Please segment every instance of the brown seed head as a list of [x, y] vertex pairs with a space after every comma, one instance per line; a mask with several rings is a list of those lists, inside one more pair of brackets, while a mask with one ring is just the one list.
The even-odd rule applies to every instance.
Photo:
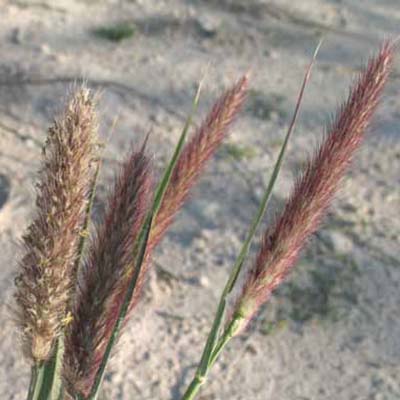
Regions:
[[[67, 344], [68, 352], [73, 355], [66, 360], [65, 374], [72, 392], [88, 393], [93, 382], [104, 353], [105, 347], [112, 331], [127, 288], [130, 274], [126, 272], [126, 266], [131, 266], [134, 260], [123, 260], [123, 253], [132, 256], [132, 246], [140, 225], [133, 226], [130, 242], [117, 253], [118, 243], [128, 234], [120, 232], [110, 244], [107, 251], [101, 251], [105, 254], [113, 254], [111, 262], [89, 260], [85, 282], [88, 282], [82, 292], [82, 296]], [[172, 222], [173, 218], [183, 204], [209, 159], [221, 143], [244, 101], [247, 88], [247, 77], [245, 76], [216, 102], [206, 119], [193, 137], [184, 148], [172, 175], [171, 181], [156, 219], [153, 224], [146, 252], [146, 257], [130, 304], [128, 313], [132, 312], [140, 297], [149, 263], [149, 259], [153, 249], [160, 241], [165, 232]], [[128, 182], [129, 174], [136, 170], [137, 180], [131, 180], [132, 184], [142, 179], [140, 184], [141, 190], [137, 195], [143, 205], [124, 214], [116, 214], [103, 225], [108, 233], [98, 234], [98, 243], [93, 248], [96, 253], [105, 246], [104, 242], [109, 241], [115, 228], [121, 229], [122, 221], [132, 220], [142, 223], [148, 201], [149, 182], [144, 180], [146, 169], [136, 159], [134, 164], [125, 167], [125, 176], [115, 188], [115, 194]], [[125, 196], [113, 195], [111, 203], [115, 203]], [[124, 209], [128, 204], [123, 207], [109, 206], [109, 210]], [[128, 190], [132, 194], [138, 192], [139, 185], [135, 190]]]
[[22, 239], [26, 252], [20, 263], [20, 272], [15, 281], [17, 289], [15, 294], [17, 318], [23, 337], [25, 355], [36, 363], [49, 358], [55, 340], [62, 330], [67, 304], [74, 283], [71, 279], [71, 269], [76, 256], [77, 245], [87, 202], [88, 189], [92, 173], [91, 165], [96, 156], [97, 134], [97, 124], [93, 100], [88, 89], [81, 87], [70, 99], [64, 113], [49, 130], [47, 139], [43, 152], [43, 166], [40, 172], [40, 179], [37, 185], [36, 216]]
[[135, 258], [134, 245], [151, 201], [152, 178], [149, 160], [142, 151], [131, 151], [115, 181], [114, 187], [109, 197], [105, 216], [101, 224], [96, 227], [94, 237], [90, 247], [88, 258], [82, 269], [82, 273], [79, 280], [80, 284], [79, 298], [73, 314], [74, 318], [66, 334], [64, 368], [64, 375], [71, 393], [88, 394], [104, 354], [105, 349], [115, 324], [118, 313], [124, 298], [128, 280], [132, 274]]

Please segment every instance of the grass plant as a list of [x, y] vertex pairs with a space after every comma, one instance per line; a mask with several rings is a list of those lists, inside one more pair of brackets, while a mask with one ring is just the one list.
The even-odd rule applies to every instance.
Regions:
[[132, 38], [136, 32], [136, 28], [133, 23], [125, 22], [120, 22], [112, 25], [99, 27], [93, 30], [93, 33], [96, 37], [113, 42], [120, 42], [126, 39]]
[[[154, 168], [146, 150], [147, 137], [142, 145], [129, 151], [111, 187], [104, 213], [97, 224], [91, 224], [91, 210], [101, 164], [97, 134], [96, 99], [85, 87], [78, 88], [68, 102], [65, 110], [50, 129], [43, 152], [43, 160], [37, 187], [36, 214], [23, 239], [24, 251], [17, 276], [14, 307], [25, 356], [33, 368], [27, 400], [97, 400], [109, 359], [128, 321], [134, 318], [155, 247], [160, 243], [176, 215], [183, 206], [206, 165], [228, 135], [231, 126], [244, 104], [248, 90], [249, 77], [245, 75], [218, 99], [198, 129], [186, 140], [200, 96], [200, 85], [174, 153], [159, 182], [156, 186]], [[257, 255], [252, 262], [248, 262], [248, 254], [262, 222], [294, 128], [315, 56], [306, 71], [294, 113], [268, 184], [222, 293], [195, 375], [182, 396], [182, 400], [194, 400], [222, 351], [232, 338], [240, 334], [290, 272], [307, 240], [318, 228], [363, 137], [376, 108], [392, 67], [395, 43], [385, 42], [376, 56], [371, 59], [351, 88], [348, 97], [326, 129], [324, 138], [305, 164], [282, 211], [264, 230]], [[232, 302], [231, 295], [236, 287], [238, 295]]]

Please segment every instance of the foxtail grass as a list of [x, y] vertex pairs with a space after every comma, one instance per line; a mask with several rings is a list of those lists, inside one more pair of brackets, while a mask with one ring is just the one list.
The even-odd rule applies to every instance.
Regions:
[[365, 69], [351, 88], [347, 101], [341, 105], [333, 121], [327, 126], [324, 139], [307, 162], [303, 172], [297, 179], [292, 192], [282, 212], [264, 233], [259, 252], [248, 274], [233, 313], [233, 319], [243, 319], [244, 327], [277, 286], [281, 284], [293, 267], [308, 238], [317, 230], [355, 154], [365, 137], [366, 130], [376, 109], [392, 68], [394, 45], [387, 41], [376, 56], [371, 59]]
[[248, 76], [244, 75], [240, 80], [223, 94], [214, 104], [211, 110], [193, 136], [184, 148], [171, 177], [171, 181], [166, 193], [153, 228], [151, 232], [148, 247], [149, 251], [157, 245], [170, 225], [174, 217], [185, 202], [193, 186], [194, 186], [205, 167], [208, 161], [214, 154], [228, 134], [234, 120], [242, 108], [246, 97], [248, 85]]
[[55, 340], [64, 329], [68, 303], [71, 292], [74, 288], [73, 271], [76, 252], [87, 206], [90, 183], [93, 173], [92, 165], [96, 158], [97, 134], [97, 121], [94, 109], [94, 101], [88, 90], [83, 87], [72, 95], [63, 114], [55, 120], [54, 125], [49, 129], [46, 143], [43, 149], [43, 166], [40, 172], [37, 187], [36, 214], [32, 223], [23, 237], [25, 252], [19, 266], [20, 271], [15, 281], [17, 289], [15, 295], [17, 309], [18, 321], [22, 335], [24, 354], [34, 363], [45, 361], [51, 356]]
[[202, 355], [194, 377], [183, 395], [182, 399], [193, 399], [206, 380], [209, 372], [221, 351], [231, 337], [230, 331], [220, 338], [219, 337], [226, 312], [228, 297], [234, 289], [237, 280], [242, 270], [244, 263], [257, 230], [264, 216], [271, 197], [273, 188], [278, 177], [285, 155], [289, 141], [293, 133], [296, 123], [305, 89], [307, 84], [318, 52], [321, 44], [321, 41], [315, 50], [313, 58], [306, 71], [300, 90], [291, 122], [289, 126], [268, 185], [263, 195], [258, 211], [254, 217], [244, 242], [223, 290], [219, 302], [212, 326], [204, 347]]
[[[98, 158], [97, 121], [94, 101], [88, 90], [82, 87], [70, 98], [65, 111], [50, 129], [43, 154], [43, 163], [37, 188], [36, 215], [23, 239], [25, 251], [16, 280], [16, 318], [22, 338], [24, 353], [33, 366], [28, 400], [51, 400], [69, 398], [76, 400], [97, 400], [108, 362], [126, 324], [134, 315], [151, 262], [152, 253], [162, 239], [210, 160], [226, 137], [245, 100], [248, 87], [248, 78], [246, 74], [221, 96], [190, 139], [185, 142], [199, 100], [200, 86], [174, 152], [158, 184], [154, 184], [154, 172], [150, 157], [146, 154], [146, 141], [140, 148], [132, 147], [115, 177], [106, 202], [105, 211], [89, 233], [91, 212], [100, 166]], [[294, 128], [316, 53], [306, 72], [289, 129], [259, 207], [222, 293], [215, 317], [194, 377], [181, 400], [194, 399], [221, 353], [230, 340], [244, 330], [253, 317], [290, 272], [307, 240], [318, 228], [357, 150], [365, 137], [365, 132], [377, 107], [393, 63], [394, 42], [386, 42], [368, 64], [352, 87], [348, 96], [327, 128], [323, 139], [299, 176], [283, 210], [264, 231], [257, 255], [252, 263], [247, 263], [248, 253], [264, 216]], [[229, 300], [234, 288], [238, 288], [236, 300]]]
[[[241, 110], [246, 98], [248, 86], [248, 76], [246, 74], [216, 100], [207, 116], [188, 142], [183, 148], [171, 174], [171, 178], [150, 233], [142, 274], [145, 275], [150, 264], [151, 255], [154, 249], [158, 245], [173, 222], [175, 216], [184, 205], [190, 195], [191, 190], [196, 184], [208, 163], [229, 133], [231, 127], [236, 117]], [[136, 306], [140, 296], [135, 296], [130, 304], [129, 313], [131, 314]]]
[[152, 189], [152, 167], [143, 147], [140, 151], [132, 150], [125, 161], [110, 193], [106, 208], [106, 214], [101, 223], [96, 226], [87, 258], [81, 269], [78, 284], [78, 300], [73, 312], [74, 318], [66, 332], [66, 351], [64, 359], [64, 376], [69, 386], [74, 387], [75, 391], [87, 394], [89, 391], [114, 325], [121, 305], [121, 295], [126, 289], [126, 277], [129, 273], [136, 256], [133, 251], [133, 247], [149, 207]]
[[[299, 254], [311, 234], [315, 232], [327, 210], [356, 151], [364, 139], [366, 129], [376, 109], [393, 64], [394, 44], [386, 41], [376, 56], [372, 58], [351, 89], [347, 100], [339, 109], [335, 118], [327, 128], [324, 139], [313, 156], [309, 158], [304, 171], [298, 179], [282, 213], [278, 216], [272, 226], [267, 228], [263, 236], [260, 249], [254, 263], [248, 271], [236, 302], [228, 313], [223, 328], [222, 324], [225, 309], [224, 290], [221, 301], [224, 306], [219, 308], [195, 376], [183, 395], [181, 400], [191, 400], [195, 398], [209, 371], [228, 342], [242, 331], [259, 309], [269, 298], [274, 289], [282, 283], [292, 269]], [[226, 288], [231, 289], [231, 281], [236, 282], [236, 264], [228, 280]], [[266, 207], [261, 203], [259, 214]]]

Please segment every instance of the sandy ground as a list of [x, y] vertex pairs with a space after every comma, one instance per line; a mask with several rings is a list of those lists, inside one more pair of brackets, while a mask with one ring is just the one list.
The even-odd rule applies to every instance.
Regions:
[[[226, 143], [212, 163], [156, 255], [145, 297], [123, 340], [124, 349], [116, 355], [105, 380], [105, 396], [109, 399], [177, 399], [194, 372], [221, 290], [268, 178], [291, 114], [304, 70], [321, 33], [326, 35], [304, 101], [304, 106], [274, 198], [273, 208], [279, 208], [290, 189], [294, 175], [322, 133], [323, 127], [347, 92], [348, 83], [382, 38], [399, 34], [400, 8], [399, 0], [271, 0], [175, 0], [99, 1], [58, 0], [52, 1], [0, 0], [0, 195], [1, 297], [3, 305], [10, 299], [17, 262], [17, 244], [33, 210], [33, 185], [40, 158], [40, 144], [67, 88], [76, 78], [85, 77], [91, 86], [104, 92], [100, 104], [103, 136], [118, 115], [118, 125], [107, 152], [100, 194], [104, 189], [125, 150], [152, 128], [151, 148], [158, 166], [162, 168], [178, 137], [199, 77], [209, 64], [198, 120], [219, 92], [251, 67], [251, 92], [245, 109]], [[242, 337], [233, 341], [216, 366], [199, 399], [266, 400], [394, 400], [400, 398], [400, 267], [398, 259], [400, 235], [400, 78], [399, 61], [369, 135], [324, 226], [309, 245], [292, 277], [278, 292]], [[15, 330], [4, 305], [1, 310], [0, 353], [0, 399], [25, 399], [29, 369], [21, 356]], [[123, 22], [135, 24], [134, 36], [116, 43], [94, 33], [96, 29]]]

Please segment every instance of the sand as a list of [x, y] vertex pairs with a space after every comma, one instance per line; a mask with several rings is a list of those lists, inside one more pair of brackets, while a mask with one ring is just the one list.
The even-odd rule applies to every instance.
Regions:
[[[159, 172], [170, 155], [192, 101], [197, 81], [207, 71], [197, 124], [217, 95], [243, 73], [251, 68], [251, 89], [247, 105], [226, 142], [212, 162], [156, 254], [143, 299], [108, 370], [104, 387], [104, 399], [178, 399], [194, 372], [221, 291], [267, 181], [291, 115], [304, 71], [321, 34], [326, 35], [305, 96], [302, 110], [266, 223], [281, 206], [301, 165], [324, 131], [324, 126], [346, 95], [349, 83], [382, 38], [399, 35], [400, 3], [396, 0], [305, 0], [296, 2], [284, 0], [120, 1], [59, 0], [55, 1], [2, 0], [0, 4], [0, 232], [1, 264], [0, 399], [24, 399], [26, 394], [30, 368], [21, 356], [17, 335], [6, 306], [11, 300], [18, 259], [18, 242], [32, 214], [34, 205], [34, 184], [46, 131], [70, 84], [83, 76], [91, 88], [101, 90], [101, 133], [105, 138], [117, 117], [117, 127], [106, 153], [97, 207], [100, 211], [106, 188], [125, 151], [152, 129], [150, 148]], [[293, 274], [241, 337], [233, 341], [216, 365], [198, 400], [391, 400], [400, 399], [400, 266], [399, 262], [400, 220], [400, 73], [399, 60], [369, 134], [321, 230], [313, 237]], [[122, 22], [134, 25], [133, 36], [113, 43], [95, 30]]]

